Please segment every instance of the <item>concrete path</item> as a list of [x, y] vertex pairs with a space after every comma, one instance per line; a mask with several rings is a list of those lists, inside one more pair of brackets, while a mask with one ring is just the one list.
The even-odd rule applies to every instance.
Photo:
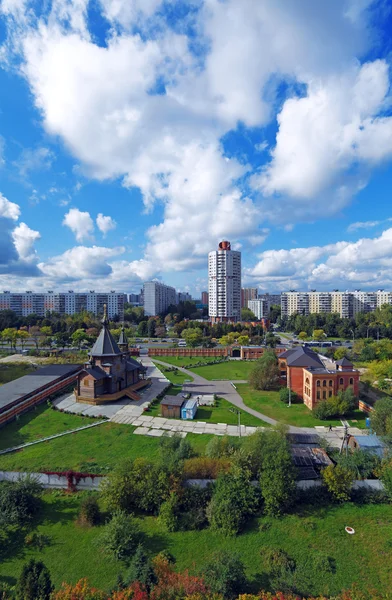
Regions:
[[[214, 394], [225, 399], [238, 408], [262, 420], [271, 425], [275, 425], [279, 422], [257, 411], [252, 409], [245, 405], [242, 398], [230, 381], [224, 380], [208, 380], [182, 367], [176, 367], [182, 372], [186, 374], [189, 378], [193, 378], [193, 382], [186, 385], [188, 391], [194, 395], [203, 394]], [[155, 362], [164, 366], [173, 366], [161, 360], [154, 359]], [[247, 383], [243, 379], [236, 383]]]

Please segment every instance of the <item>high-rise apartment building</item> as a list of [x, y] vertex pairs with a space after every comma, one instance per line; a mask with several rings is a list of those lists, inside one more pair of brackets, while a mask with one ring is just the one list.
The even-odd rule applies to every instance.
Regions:
[[254, 300], [249, 300], [248, 302], [248, 306], [247, 306], [254, 314], [258, 320], [262, 319], [264, 317], [268, 317], [269, 313], [269, 310], [267, 301], [261, 299], [258, 299]]
[[238, 251], [231, 250], [230, 242], [226, 241], [219, 242], [218, 250], [210, 252], [208, 258], [208, 272], [209, 288], [208, 292], [209, 304], [209, 316], [213, 322], [234, 321], [240, 320], [241, 314], [241, 253]]
[[172, 287], [156, 281], [153, 281], [144, 283], [143, 290], [144, 314], [147, 316], [156, 316], [166, 311], [169, 306], [177, 304], [177, 295], [176, 290]]
[[62, 315], [65, 314], [71, 315], [87, 311], [92, 313], [98, 316], [103, 315], [103, 305], [107, 304], [107, 313], [109, 318], [113, 318], [116, 316], [120, 319], [124, 319], [124, 305], [127, 296], [123, 293], [116, 293], [114, 290], [109, 293], [97, 293], [94, 291], [83, 293], [79, 293], [71, 290], [65, 293], [50, 291], [46, 293], [36, 293], [29, 291], [22, 293], [13, 293], [6, 291], [0, 294], [0, 310], [12, 309], [19, 316], [26, 316], [34, 314], [43, 318], [48, 313], [56, 312]]
[[201, 303], [205, 305], [208, 305], [208, 293], [207, 291], [203, 291], [201, 294]]
[[258, 298], [258, 289], [256, 288], [242, 288], [241, 291], [241, 308], [248, 307], [248, 303], [250, 300], [254, 300]]
[[192, 301], [192, 295], [186, 292], [178, 292], [177, 295], [177, 304], [181, 302]]
[[374, 312], [376, 308], [386, 304], [392, 304], [392, 292], [387, 292], [383, 290], [364, 292], [360, 290], [350, 291], [341, 291], [335, 290], [331, 292], [319, 292], [315, 291], [307, 292], [284, 292], [281, 296], [281, 304], [282, 316], [290, 316], [297, 313], [306, 315], [316, 313], [337, 313], [343, 318], [351, 318], [360, 313]]
[[272, 306], [272, 305], [276, 305], [280, 306], [281, 304], [281, 294], [273, 294], [265, 293], [263, 294], [259, 294], [258, 299], [259, 299], [263, 300], [266, 304], [266, 315], [264, 316], [268, 316], [269, 313]]

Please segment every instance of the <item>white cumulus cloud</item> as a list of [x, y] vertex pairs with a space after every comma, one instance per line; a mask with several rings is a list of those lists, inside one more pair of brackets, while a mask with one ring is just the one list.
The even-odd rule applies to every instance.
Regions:
[[80, 242], [91, 237], [93, 233], [94, 229], [94, 223], [89, 213], [90, 212], [84, 212], [72, 207], [64, 217], [63, 224], [71, 229], [75, 236], [77, 241]]
[[117, 225], [116, 221], [111, 217], [109, 216], [105, 216], [101, 213], [99, 213], [96, 219], [97, 226], [99, 230], [103, 233], [104, 236], [111, 230], [115, 229]]

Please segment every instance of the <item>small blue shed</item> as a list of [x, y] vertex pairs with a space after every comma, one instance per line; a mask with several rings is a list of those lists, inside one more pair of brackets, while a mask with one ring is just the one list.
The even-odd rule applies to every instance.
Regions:
[[188, 399], [183, 405], [181, 409], [181, 418], [186, 420], [189, 419], [194, 419], [195, 416], [197, 411], [198, 405], [198, 403], [196, 399]]

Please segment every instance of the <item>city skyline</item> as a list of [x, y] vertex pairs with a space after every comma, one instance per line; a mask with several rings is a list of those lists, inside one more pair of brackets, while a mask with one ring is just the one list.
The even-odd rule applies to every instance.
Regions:
[[0, 289], [18, 291], [112, 289], [126, 293], [137, 292], [145, 281], [155, 279], [199, 298], [208, 286], [207, 253], [223, 239], [231, 239], [232, 249], [242, 251], [242, 284], [266, 292], [392, 288], [392, 218], [388, 199], [392, 176], [392, 138], [390, 48], [391, 15], [380, 1], [331, 0], [316, 7], [313, 2], [232, 0], [167, 3], [158, 0], [103, 2], [51, 0], [47, 3], [5, 1], [0, 12]]

